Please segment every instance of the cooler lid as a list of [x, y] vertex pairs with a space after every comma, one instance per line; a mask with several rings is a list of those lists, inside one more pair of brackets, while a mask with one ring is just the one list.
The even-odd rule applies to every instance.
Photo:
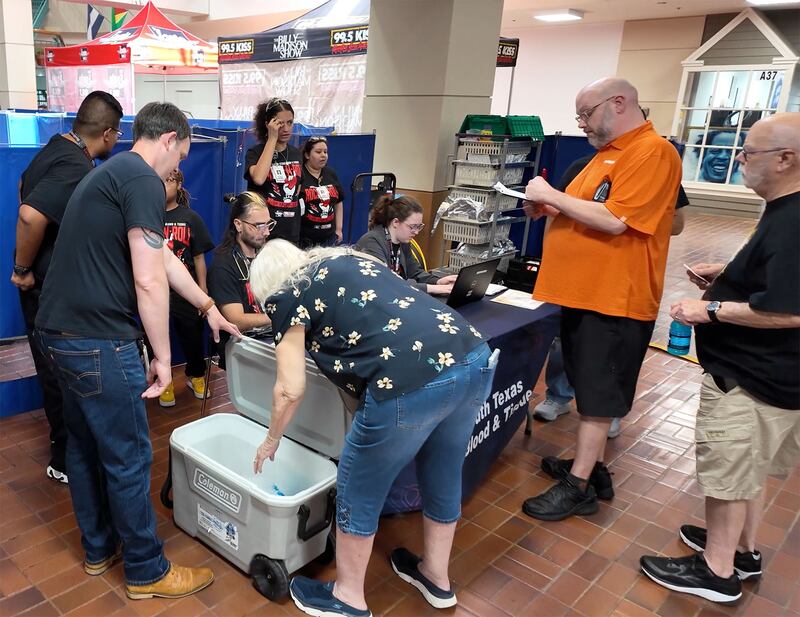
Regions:
[[[304, 398], [286, 429], [285, 435], [295, 441], [330, 458], [339, 459], [344, 445], [344, 438], [350, 427], [351, 416], [347, 411], [337, 388], [321, 374], [312, 360], [306, 356], [306, 390]], [[243, 415], [264, 426], [270, 426], [273, 390], [277, 373], [274, 343], [245, 337], [239, 341], [230, 340], [226, 347], [226, 376], [230, 398], [235, 408]]]

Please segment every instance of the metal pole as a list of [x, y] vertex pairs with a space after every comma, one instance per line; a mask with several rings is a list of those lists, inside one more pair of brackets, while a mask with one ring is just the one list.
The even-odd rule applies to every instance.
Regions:
[[510, 115], [513, 90], [514, 83], [515, 69], [517, 67], [512, 67], [512, 70], [509, 91], [507, 109], [507, 114], [505, 115]]

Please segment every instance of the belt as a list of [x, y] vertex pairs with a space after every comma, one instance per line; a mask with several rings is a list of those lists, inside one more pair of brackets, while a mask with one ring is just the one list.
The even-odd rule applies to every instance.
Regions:
[[726, 377], [717, 376], [712, 374], [711, 376], [714, 382], [720, 390], [724, 393], [728, 393], [739, 385], [735, 379]]

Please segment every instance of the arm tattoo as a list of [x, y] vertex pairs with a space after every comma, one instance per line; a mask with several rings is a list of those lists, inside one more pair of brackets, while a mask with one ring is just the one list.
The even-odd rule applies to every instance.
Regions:
[[141, 228], [142, 230], [144, 239], [148, 246], [154, 249], [161, 249], [163, 246], [163, 237], [158, 233], [146, 228]]

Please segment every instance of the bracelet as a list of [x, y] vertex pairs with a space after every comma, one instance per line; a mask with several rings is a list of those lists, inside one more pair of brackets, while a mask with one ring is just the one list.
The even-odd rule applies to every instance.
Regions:
[[265, 441], [268, 444], [278, 444], [280, 441], [281, 437], [276, 438], [271, 435], [272, 434], [268, 432]]
[[215, 301], [210, 296], [208, 302], [198, 309], [200, 316], [204, 318], [206, 317], [208, 312], [211, 308], [215, 306]]

